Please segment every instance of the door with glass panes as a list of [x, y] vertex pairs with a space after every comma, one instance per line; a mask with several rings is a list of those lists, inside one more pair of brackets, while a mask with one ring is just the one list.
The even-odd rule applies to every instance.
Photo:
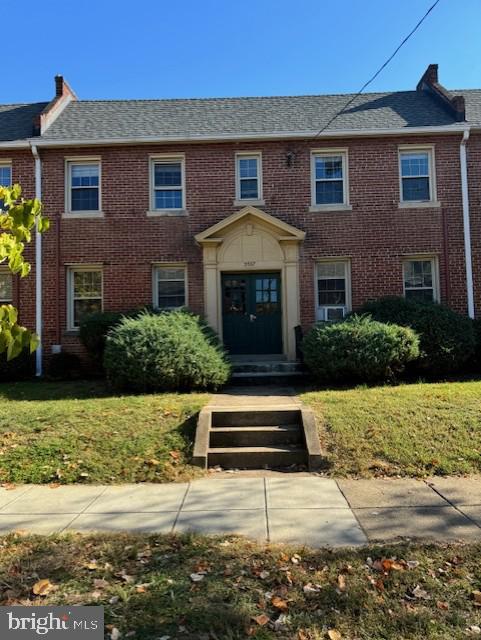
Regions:
[[243, 273], [239, 274], [222, 274], [223, 341], [230, 354], [282, 354], [282, 319], [281, 296], [281, 279], [279, 273]]

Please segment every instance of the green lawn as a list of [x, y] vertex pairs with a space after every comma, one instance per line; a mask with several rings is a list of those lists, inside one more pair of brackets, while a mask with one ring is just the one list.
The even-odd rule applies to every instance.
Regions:
[[[481, 572], [479, 562], [481, 545], [453, 546], [408, 544], [335, 551], [260, 545], [237, 538], [138, 536], [129, 535], [32, 537], [15, 534], [0, 540], [0, 605], [24, 604], [104, 605], [108, 636], [137, 640], [167, 638], [178, 640], [326, 640], [460, 640], [476, 636], [476, 627], [481, 626]], [[33, 596], [33, 588], [41, 580], [45, 595]]]
[[473, 381], [376, 387], [362, 387], [346, 390], [333, 390], [303, 393], [300, 398], [315, 411], [320, 429], [320, 435], [328, 456], [329, 470], [332, 475], [368, 477], [374, 475], [424, 476], [430, 474], [460, 474], [481, 472], [481, 381]]
[[89, 483], [156, 482], [186, 479], [202, 472], [188, 465], [191, 454], [196, 414], [209, 397], [202, 394], [164, 394], [113, 397], [102, 383], [78, 381], [65, 383], [21, 383], [0, 385], [0, 482], [18, 483], [79, 482]]

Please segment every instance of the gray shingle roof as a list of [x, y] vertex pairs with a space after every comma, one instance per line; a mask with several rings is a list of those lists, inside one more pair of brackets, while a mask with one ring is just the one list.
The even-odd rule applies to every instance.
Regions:
[[[71, 102], [44, 134], [45, 139], [91, 139], [159, 137], [185, 137], [299, 132], [316, 131], [322, 128], [336, 112], [346, 104], [350, 95], [325, 95], [320, 96], [270, 97], [203, 99], [100, 101], [87, 101]], [[402, 92], [363, 94], [330, 126], [330, 130], [369, 130], [411, 127], [454, 125], [454, 119], [430, 96], [413, 91]]]
[[41, 103], [23, 104], [0, 105], [0, 142], [16, 140], [20, 140], [31, 137], [33, 134], [34, 118], [38, 116], [48, 103], [46, 102]]

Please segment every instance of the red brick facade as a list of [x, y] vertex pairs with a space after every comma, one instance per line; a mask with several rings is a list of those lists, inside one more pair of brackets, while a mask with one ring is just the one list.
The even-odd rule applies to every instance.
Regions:
[[[441, 301], [465, 314], [467, 305], [459, 149], [461, 134], [453, 135], [357, 138], [315, 141], [158, 145], [41, 149], [43, 202], [45, 213], [51, 220], [51, 227], [43, 239], [43, 346], [47, 356], [53, 344], [61, 344], [66, 351], [79, 351], [78, 337], [67, 333], [67, 304], [66, 275], [68, 264], [102, 264], [103, 273], [103, 307], [110, 310], [125, 310], [152, 302], [152, 262], [187, 262], [189, 307], [203, 314], [203, 282], [202, 253], [193, 236], [235, 212], [235, 152], [252, 150], [262, 152], [262, 162], [264, 211], [306, 232], [305, 240], [300, 247], [300, 308], [302, 325], [307, 328], [315, 319], [314, 267], [321, 258], [349, 258], [351, 265], [352, 306], [354, 310], [367, 300], [390, 294], [403, 295], [402, 262], [404, 257], [426, 254], [438, 259]], [[311, 212], [311, 149], [334, 148], [348, 150], [349, 200], [353, 210]], [[438, 207], [400, 208], [398, 146], [405, 145], [434, 145]], [[158, 153], [185, 154], [186, 200], [187, 216], [149, 217], [149, 155]], [[102, 178], [101, 185], [103, 218], [86, 219], [70, 218], [65, 213], [65, 157], [101, 157]], [[481, 136], [473, 133], [467, 145], [475, 299], [477, 312], [481, 309], [481, 184]], [[26, 196], [34, 196], [34, 160], [30, 151], [0, 151], [0, 160], [11, 159], [13, 181], [21, 183]], [[33, 266], [31, 276], [14, 282], [14, 300], [19, 306], [23, 323], [35, 327], [34, 252], [32, 246], [27, 249]], [[291, 164], [287, 162], [287, 153], [293, 153]]]

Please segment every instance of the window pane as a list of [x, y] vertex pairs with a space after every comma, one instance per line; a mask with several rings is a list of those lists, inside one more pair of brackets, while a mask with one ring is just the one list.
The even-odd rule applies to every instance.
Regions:
[[346, 301], [346, 297], [345, 290], [323, 290], [319, 289], [319, 295], [318, 293], [319, 300], [318, 302], [319, 306], [334, 305], [345, 305]]
[[403, 190], [403, 201], [426, 201], [430, 199], [429, 177], [424, 178], [403, 178], [402, 182]]
[[317, 266], [317, 271], [319, 278], [334, 277], [332, 278], [339, 277], [344, 278], [345, 272], [345, 263], [341, 262], [334, 262], [330, 263], [319, 263]]
[[176, 163], [156, 163], [154, 166], [154, 183], [156, 187], [177, 186], [182, 186], [182, 181], [181, 162]]
[[0, 273], [0, 302], [11, 302], [13, 297], [12, 292], [12, 278], [11, 274], [7, 273]]
[[83, 165], [75, 165], [77, 164], [71, 166], [71, 175], [72, 187], [82, 187], [99, 186], [99, 167], [97, 164]]
[[316, 182], [316, 204], [325, 204], [342, 203], [344, 202], [343, 183], [342, 181], [326, 181], [328, 182], [320, 181]]
[[316, 179], [343, 179], [342, 168], [342, 156], [332, 156], [330, 157], [327, 156], [323, 157], [316, 157], [315, 161]]
[[71, 211], [98, 211], [99, 207], [99, 197], [98, 188], [80, 188], [72, 189], [71, 194]]
[[257, 158], [240, 158], [239, 161], [239, 178], [258, 178], [258, 170], [257, 168], [258, 162]]
[[409, 261], [404, 264], [404, 272], [405, 288], [419, 288], [432, 287], [433, 283], [432, 264], [431, 260], [424, 260], [420, 261]]
[[241, 199], [258, 199], [258, 183], [257, 179], [242, 179], [240, 182], [240, 195]]
[[97, 297], [100, 298], [102, 294], [102, 275], [100, 271], [74, 271], [74, 298], [93, 298]]
[[9, 166], [0, 166], [0, 186], [11, 186], [11, 167]]
[[158, 284], [159, 297], [166, 296], [184, 296], [185, 285], [183, 281], [160, 281]]
[[185, 280], [185, 272], [183, 268], [175, 268], [163, 267], [157, 269], [158, 277], [159, 280]]
[[434, 302], [434, 289], [409, 289], [405, 291], [405, 298], [423, 302]]
[[101, 300], [99, 299], [97, 300], [74, 300], [74, 326], [78, 326], [83, 318], [87, 315], [97, 312], [101, 312]]
[[422, 153], [404, 154], [401, 155], [401, 163], [402, 177], [408, 177], [429, 176], [429, 157], [428, 153]]
[[182, 190], [155, 190], [155, 209], [182, 209]]

